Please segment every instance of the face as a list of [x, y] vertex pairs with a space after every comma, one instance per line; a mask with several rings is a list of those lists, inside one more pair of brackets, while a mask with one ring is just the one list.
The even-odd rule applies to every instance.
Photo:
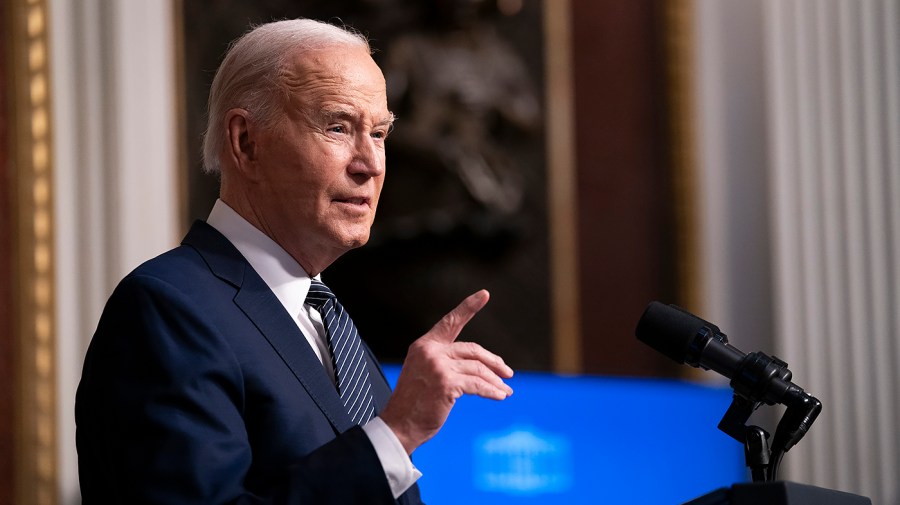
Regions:
[[293, 59], [284, 81], [288, 94], [284, 115], [275, 126], [257, 133], [254, 148], [257, 182], [251, 199], [260, 228], [290, 253], [311, 275], [315, 275], [346, 251], [367, 243], [385, 176], [385, 141], [394, 117], [387, 108], [385, 81], [382, 73], [365, 49], [341, 47], [308, 52]]

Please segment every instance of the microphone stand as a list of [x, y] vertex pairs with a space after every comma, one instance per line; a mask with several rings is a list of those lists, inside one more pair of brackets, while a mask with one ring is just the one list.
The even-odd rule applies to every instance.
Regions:
[[762, 353], [752, 353], [732, 380], [732, 386], [735, 390], [732, 402], [718, 425], [719, 429], [744, 445], [746, 463], [751, 472], [753, 482], [775, 482], [778, 468], [783, 455], [805, 435], [821, 411], [822, 407], [821, 402], [798, 388], [787, 391], [779, 401], [787, 407], [777, 426], [771, 449], [768, 441], [770, 434], [758, 425], [745, 425], [752, 413], [764, 403], [774, 405], [772, 401], [764, 396], [758, 386], [769, 378], [776, 376], [789, 381], [791, 374], [786, 363], [776, 358], [772, 358]]
[[[788, 381], [790, 374], [785, 363], [758, 353], [750, 358], [751, 366], [745, 367], [733, 377], [732, 386], [736, 388], [732, 402], [719, 424], [719, 429], [744, 445], [746, 463], [750, 470], [752, 478], [752, 484], [735, 484], [729, 489], [721, 489], [690, 501], [683, 505], [730, 505], [756, 503], [779, 505], [819, 504], [824, 505], [873, 505], [868, 498], [836, 491], [788, 482], [775, 482], [779, 465], [784, 454], [804, 436], [821, 411], [822, 405], [817, 399], [796, 388], [792, 388], [780, 395], [777, 402], [751, 392], [762, 390], [746, 386], [756, 383], [760, 377], [778, 375]], [[746, 424], [752, 413], [764, 403], [770, 405], [780, 403], [787, 407], [779, 421], [770, 448], [768, 432], [759, 426]], [[767, 369], [765, 374], [756, 373]], [[756, 367], [753, 363], [766, 365]]]
[[746, 423], [752, 413], [760, 406], [762, 402], [754, 402], [736, 392], [731, 404], [718, 425], [719, 430], [727, 434], [739, 442], [744, 446], [745, 460], [746, 464], [750, 470], [753, 482], [764, 482], [768, 480], [767, 472], [771, 459], [771, 454], [768, 442], [769, 433], [762, 428], [755, 425], [747, 426]]
[[746, 439], [744, 444], [745, 452], [745, 459], [747, 466], [751, 469], [752, 482], [765, 482], [767, 479], [767, 471], [770, 467], [770, 454], [768, 442], [769, 433], [758, 426], [748, 426], [746, 432]]

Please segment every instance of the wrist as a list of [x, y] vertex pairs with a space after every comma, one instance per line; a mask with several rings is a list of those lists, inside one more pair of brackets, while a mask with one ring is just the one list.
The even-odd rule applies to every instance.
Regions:
[[379, 416], [396, 437], [408, 455], [412, 455], [414, 451], [422, 442], [416, 442], [415, 437], [411, 435], [411, 428], [410, 423], [406, 422], [403, 417], [394, 417], [389, 410], [385, 409]]

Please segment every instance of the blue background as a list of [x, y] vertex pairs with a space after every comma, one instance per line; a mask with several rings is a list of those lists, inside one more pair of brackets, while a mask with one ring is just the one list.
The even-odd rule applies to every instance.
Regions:
[[[413, 453], [413, 462], [425, 474], [419, 481], [424, 501], [430, 505], [471, 503], [484, 504], [679, 504], [730, 484], [748, 481], [741, 445], [717, 429], [717, 424], [730, 404], [732, 392], [730, 388], [705, 386], [681, 381], [573, 376], [520, 372], [508, 382], [515, 394], [502, 403], [473, 397], [461, 397], [440, 433]], [[505, 447], [522, 437], [545, 450], [517, 460], [512, 453], [487, 451], [487, 447]], [[389, 380], [394, 385], [400, 367], [384, 367]], [[513, 480], [496, 480], [512, 475]], [[535, 479], [515, 479], [524, 475]]]

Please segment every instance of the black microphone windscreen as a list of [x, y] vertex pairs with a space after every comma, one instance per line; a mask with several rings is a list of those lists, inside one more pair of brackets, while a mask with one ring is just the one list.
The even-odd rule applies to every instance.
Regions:
[[663, 354], [683, 365], [692, 341], [702, 328], [707, 325], [705, 321], [679, 308], [655, 301], [650, 303], [639, 320], [635, 333], [638, 339]]

